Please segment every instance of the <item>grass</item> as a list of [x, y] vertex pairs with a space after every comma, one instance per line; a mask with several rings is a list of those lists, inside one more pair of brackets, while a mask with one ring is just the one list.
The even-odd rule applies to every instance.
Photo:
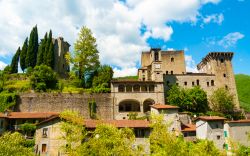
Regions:
[[120, 79], [121, 80], [126, 79], [130, 79], [137, 80], [138, 78], [138, 76], [127, 76], [123, 77], [118, 77], [114, 79]]
[[238, 95], [239, 97], [240, 105], [246, 112], [250, 112], [250, 76], [248, 75], [240, 74], [239, 74], [235, 75], [235, 77], [236, 84]]

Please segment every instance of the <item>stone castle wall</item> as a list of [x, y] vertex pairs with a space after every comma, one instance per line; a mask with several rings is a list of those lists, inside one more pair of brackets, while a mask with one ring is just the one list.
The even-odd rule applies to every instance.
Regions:
[[84, 117], [84, 118], [88, 119], [90, 115], [89, 114], [89, 108], [88, 103], [93, 100], [96, 102], [97, 108], [97, 117], [101, 118], [102, 119], [113, 119], [113, 98], [112, 98], [110, 93], [100, 94], [76, 94], [44, 93], [23, 93], [25, 94], [21, 94], [16, 106], [13, 111], [30, 112], [60, 112], [66, 109], [75, 110], [79, 111]]

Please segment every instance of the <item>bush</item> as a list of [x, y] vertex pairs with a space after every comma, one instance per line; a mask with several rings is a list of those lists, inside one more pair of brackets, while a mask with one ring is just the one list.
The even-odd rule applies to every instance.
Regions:
[[40, 65], [42, 66], [36, 66], [33, 71], [30, 78], [31, 87], [37, 91], [46, 91], [48, 89], [55, 89], [59, 86], [57, 84], [58, 82], [56, 74], [51, 68], [45, 65]]
[[16, 103], [17, 96], [16, 93], [2, 92], [0, 94], [0, 112], [3, 112], [4, 111], [10, 107], [15, 105]]

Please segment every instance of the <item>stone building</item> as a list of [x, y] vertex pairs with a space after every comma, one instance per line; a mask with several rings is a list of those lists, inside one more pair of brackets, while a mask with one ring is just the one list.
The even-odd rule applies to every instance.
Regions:
[[196, 119], [196, 137], [199, 139], [207, 139], [213, 141], [215, 144], [219, 149], [223, 149], [225, 143], [224, 132], [223, 130], [224, 126], [224, 122], [226, 119], [226, 118], [215, 116], [201, 116]]
[[52, 41], [54, 45], [54, 71], [58, 73], [61, 77], [63, 77], [67, 76], [67, 71], [68, 73], [70, 68], [65, 58], [66, 53], [70, 51], [69, 50], [70, 44], [68, 42], [64, 41], [63, 37], [59, 37], [55, 39], [53, 37]]

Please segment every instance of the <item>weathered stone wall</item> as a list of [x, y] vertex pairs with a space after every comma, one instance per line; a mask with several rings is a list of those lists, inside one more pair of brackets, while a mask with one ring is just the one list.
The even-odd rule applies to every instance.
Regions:
[[84, 117], [85, 118], [89, 118], [89, 108], [88, 103], [93, 100], [96, 102], [97, 108], [97, 117], [101, 118], [102, 119], [113, 119], [113, 98], [112, 98], [110, 93], [102, 94], [71, 94], [49, 93], [24, 93], [26, 94], [21, 94], [17, 104], [15, 108], [14, 107], [14, 111], [29, 112], [60, 112], [66, 109], [75, 110], [79, 111]]

